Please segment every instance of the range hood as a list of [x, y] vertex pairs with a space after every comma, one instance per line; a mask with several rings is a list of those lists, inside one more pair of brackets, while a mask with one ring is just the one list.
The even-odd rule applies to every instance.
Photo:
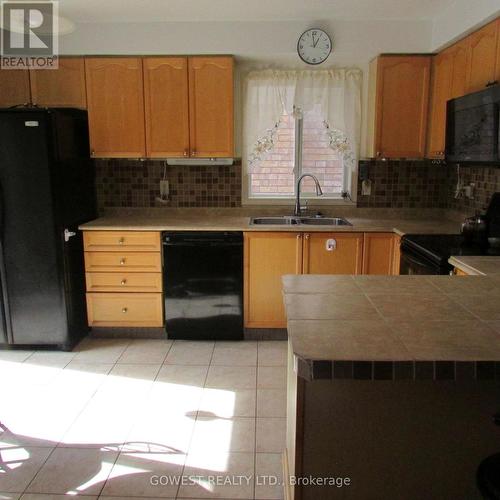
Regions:
[[184, 165], [188, 166], [192, 165], [197, 166], [220, 165], [232, 165], [234, 162], [234, 158], [168, 158], [166, 161], [168, 165]]

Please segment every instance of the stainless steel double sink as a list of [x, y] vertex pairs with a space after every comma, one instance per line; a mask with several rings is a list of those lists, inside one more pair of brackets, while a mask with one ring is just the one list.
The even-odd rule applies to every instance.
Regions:
[[251, 217], [250, 222], [251, 225], [297, 225], [320, 226], [353, 226], [350, 222], [343, 218], [331, 217], [310, 217], [288, 216], [277, 216], [273, 217]]

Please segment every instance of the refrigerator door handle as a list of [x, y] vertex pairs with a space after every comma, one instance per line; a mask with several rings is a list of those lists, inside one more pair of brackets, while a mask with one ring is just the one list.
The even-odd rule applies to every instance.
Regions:
[[68, 230], [66, 227], [64, 230], [64, 241], [67, 242], [71, 239], [69, 238], [76, 236], [76, 232]]

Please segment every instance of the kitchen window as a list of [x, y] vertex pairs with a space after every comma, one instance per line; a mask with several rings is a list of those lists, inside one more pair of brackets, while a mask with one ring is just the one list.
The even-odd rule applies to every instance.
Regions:
[[[360, 74], [357, 70], [319, 71], [267, 71], [250, 73], [247, 80], [244, 115], [244, 144], [243, 165], [244, 171], [243, 198], [246, 203], [267, 202], [287, 202], [295, 196], [297, 179], [303, 174], [313, 174], [318, 178], [324, 194], [322, 199], [339, 200], [344, 192], [350, 194], [358, 145]], [[303, 197], [316, 198], [313, 180], [305, 177], [302, 186]]]

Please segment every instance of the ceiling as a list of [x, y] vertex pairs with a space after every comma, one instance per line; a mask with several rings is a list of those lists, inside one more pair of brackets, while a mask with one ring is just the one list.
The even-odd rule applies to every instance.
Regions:
[[425, 20], [432, 19], [455, 0], [127, 0], [60, 0], [60, 14], [76, 22], [93, 23], [112, 22], [116, 23], [139, 22], [213, 21], [273, 21], [339, 19], [346, 20]]

